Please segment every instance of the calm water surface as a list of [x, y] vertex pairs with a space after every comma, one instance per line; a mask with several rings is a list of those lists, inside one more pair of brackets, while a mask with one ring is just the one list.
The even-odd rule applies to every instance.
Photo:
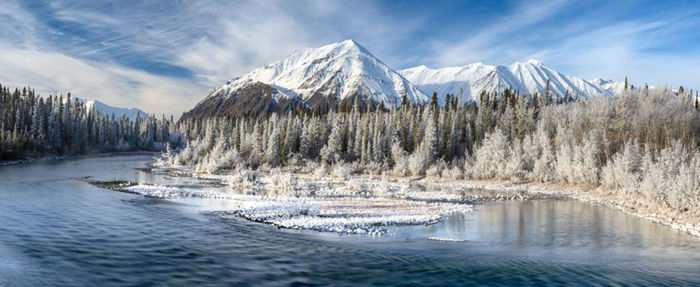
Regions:
[[[0, 286], [126, 286], [143, 285], [182, 286], [224, 285], [229, 286], [329, 285], [543, 285], [700, 285], [700, 239], [630, 216], [609, 208], [572, 201], [499, 202], [478, 206], [473, 214], [456, 216], [436, 225], [392, 228], [389, 235], [377, 237], [283, 230], [238, 219], [222, 219], [209, 211], [225, 210], [229, 201], [196, 199], [161, 200], [99, 189], [88, 184], [83, 177], [102, 180], [123, 179], [142, 182], [192, 184], [185, 179], [150, 174], [135, 169], [151, 161], [151, 156], [119, 156], [0, 167]], [[430, 235], [468, 240], [461, 243], [427, 241]]]

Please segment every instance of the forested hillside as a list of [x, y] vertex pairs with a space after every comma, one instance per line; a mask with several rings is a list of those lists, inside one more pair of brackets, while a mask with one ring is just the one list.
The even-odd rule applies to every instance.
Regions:
[[39, 96], [29, 87], [12, 90], [8, 87], [0, 85], [0, 161], [59, 155], [75, 155], [105, 152], [146, 150], [151, 151], [164, 150], [167, 143], [179, 145], [181, 138], [175, 131], [175, 125], [172, 118], [164, 118], [159, 119], [154, 116], [142, 115], [133, 120], [126, 117], [116, 118], [112, 115], [103, 114], [68, 95], [50, 95], [46, 98]]
[[515, 96], [508, 90], [502, 94], [482, 94], [480, 104], [461, 104], [454, 98], [449, 98], [445, 107], [438, 106], [434, 96], [433, 103], [425, 106], [405, 105], [395, 110], [364, 111], [360, 108], [321, 114], [304, 111], [255, 117], [190, 119], [181, 123], [181, 130], [188, 134], [189, 144], [178, 153], [167, 153], [166, 160], [169, 165], [193, 165], [199, 171], [216, 172], [222, 169], [283, 167], [293, 171], [308, 170], [341, 173], [385, 173], [398, 176], [419, 175], [457, 179], [501, 179], [597, 186], [617, 192], [634, 194], [650, 203], [685, 210], [700, 204], [700, 114], [691, 92], [643, 88], [636, 90], [626, 90], [621, 95], [592, 97], [588, 99], [557, 99], [551, 95]]

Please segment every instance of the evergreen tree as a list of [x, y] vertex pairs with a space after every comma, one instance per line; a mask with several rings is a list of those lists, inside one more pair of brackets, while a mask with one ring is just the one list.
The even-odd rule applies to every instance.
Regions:
[[334, 163], [339, 161], [344, 158], [343, 154], [343, 124], [342, 119], [338, 118], [339, 119], [331, 119], [333, 123], [330, 135], [328, 140], [325, 146], [320, 151], [322, 160], [327, 163]]
[[268, 142], [266, 154], [266, 158], [267, 162], [273, 166], [276, 166], [280, 164], [282, 160], [281, 137], [280, 128], [276, 125], [271, 128], [272, 130], [270, 134], [270, 138]]
[[437, 92], [433, 92], [431, 99], [430, 105], [432, 108], [436, 108], [438, 105], [438, 99]]

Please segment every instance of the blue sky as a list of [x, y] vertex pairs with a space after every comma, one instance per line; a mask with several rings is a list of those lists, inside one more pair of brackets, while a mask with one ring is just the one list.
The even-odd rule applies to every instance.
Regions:
[[389, 1], [99, 1], [9, 1], [0, 4], [0, 83], [16, 86], [31, 85], [43, 94], [70, 91], [76, 96], [97, 99], [112, 105], [141, 108], [149, 112], [178, 114], [190, 108], [215, 86], [230, 78], [284, 57], [297, 50], [353, 38], [390, 66], [399, 69], [424, 64], [431, 67], [455, 66], [479, 61], [489, 64], [505, 64], [534, 58], [561, 72], [589, 79], [598, 77], [621, 80], [626, 76], [635, 84], [666, 85], [700, 88], [700, 5], [694, 1]]

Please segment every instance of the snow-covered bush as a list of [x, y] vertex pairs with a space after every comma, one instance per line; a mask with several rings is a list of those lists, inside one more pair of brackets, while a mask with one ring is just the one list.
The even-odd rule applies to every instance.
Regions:
[[385, 170], [387, 169], [385, 164], [384, 163], [374, 162], [370, 162], [372, 163], [368, 163], [363, 166], [363, 170], [368, 174], [375, 175], [380, 174]]
[[330, 169], [330, 174], [334, 177], [340, 179], [347, 180], [351, 178], [353, 171], [352, 167], [350, 165], [340, 162], [339, 163], [333, 164]]
[[412, 174], [417, 176], [418, 175], [423, 175], [425, 174], [426, 166], [426, 162], [425, 155], [418, 152], [413, 154], [409, 156], [408, 166]]
[[391, 155], [394, 165], [391, 173], [400, 176], [406, 176], [410, 174], [411, 170], [409, 164], [409, 158], [407, 153], [401, 146], [398, 140], [393, 140], [391, 147]]
[[443, 171], [447, 168], [447, 165], [444, 160], [440, 159], [431, 165], [426, 171], [426, 176], [430, 178], [441, 178], [442, 176]]
[[257, 172], [246, 168], [242, 168], [237, 170], [227, 177], [227, 181], [230, 186], [236, 188], [243, 188], [247, 187], [256, 186], [259, 184], [259, 180]]
[[473, 179], [474, 177], [474, 160], [472, 156], [467, 155], [464, 159], [463, 168], [463, 175], [465, 179]]
[[273, 191], [283, 195], [292, 196], [298, 196], [297, 192], [298, 186], [298, 180], [289, 172], [283, 172], [278, 168], [273, 168], [269, 173], [267, 177], [269, 182], [268, 183], [270, 188], [274, 189]]
[[641, 176], [642, 157], [638, 143], [635, 141], [630, 141], [625, 144], [623, 151], [616, 154], [601, 171], [601, 182], [604, 187], [612, 189], [620, 189], [630, 193], [636, 192]]
[[464, 172], [462, 168], [465, 164], [461, 161], [455, 160], [450, 166], [443, 170], [441, 176], [446, 179], [456, 180], [460, 179], [464, 179]]
[[313, 172], [314, 179], [315, 178], [320, 179], [326, 176], [330, 172], [331, 168], [326, 164], [319, 164]]
[[301, 155], [297, 153], [292, 153], [294, 154], [289, 155], [287, 161], [287, 166], [290, 167], [302, 167], [306, 164]]

